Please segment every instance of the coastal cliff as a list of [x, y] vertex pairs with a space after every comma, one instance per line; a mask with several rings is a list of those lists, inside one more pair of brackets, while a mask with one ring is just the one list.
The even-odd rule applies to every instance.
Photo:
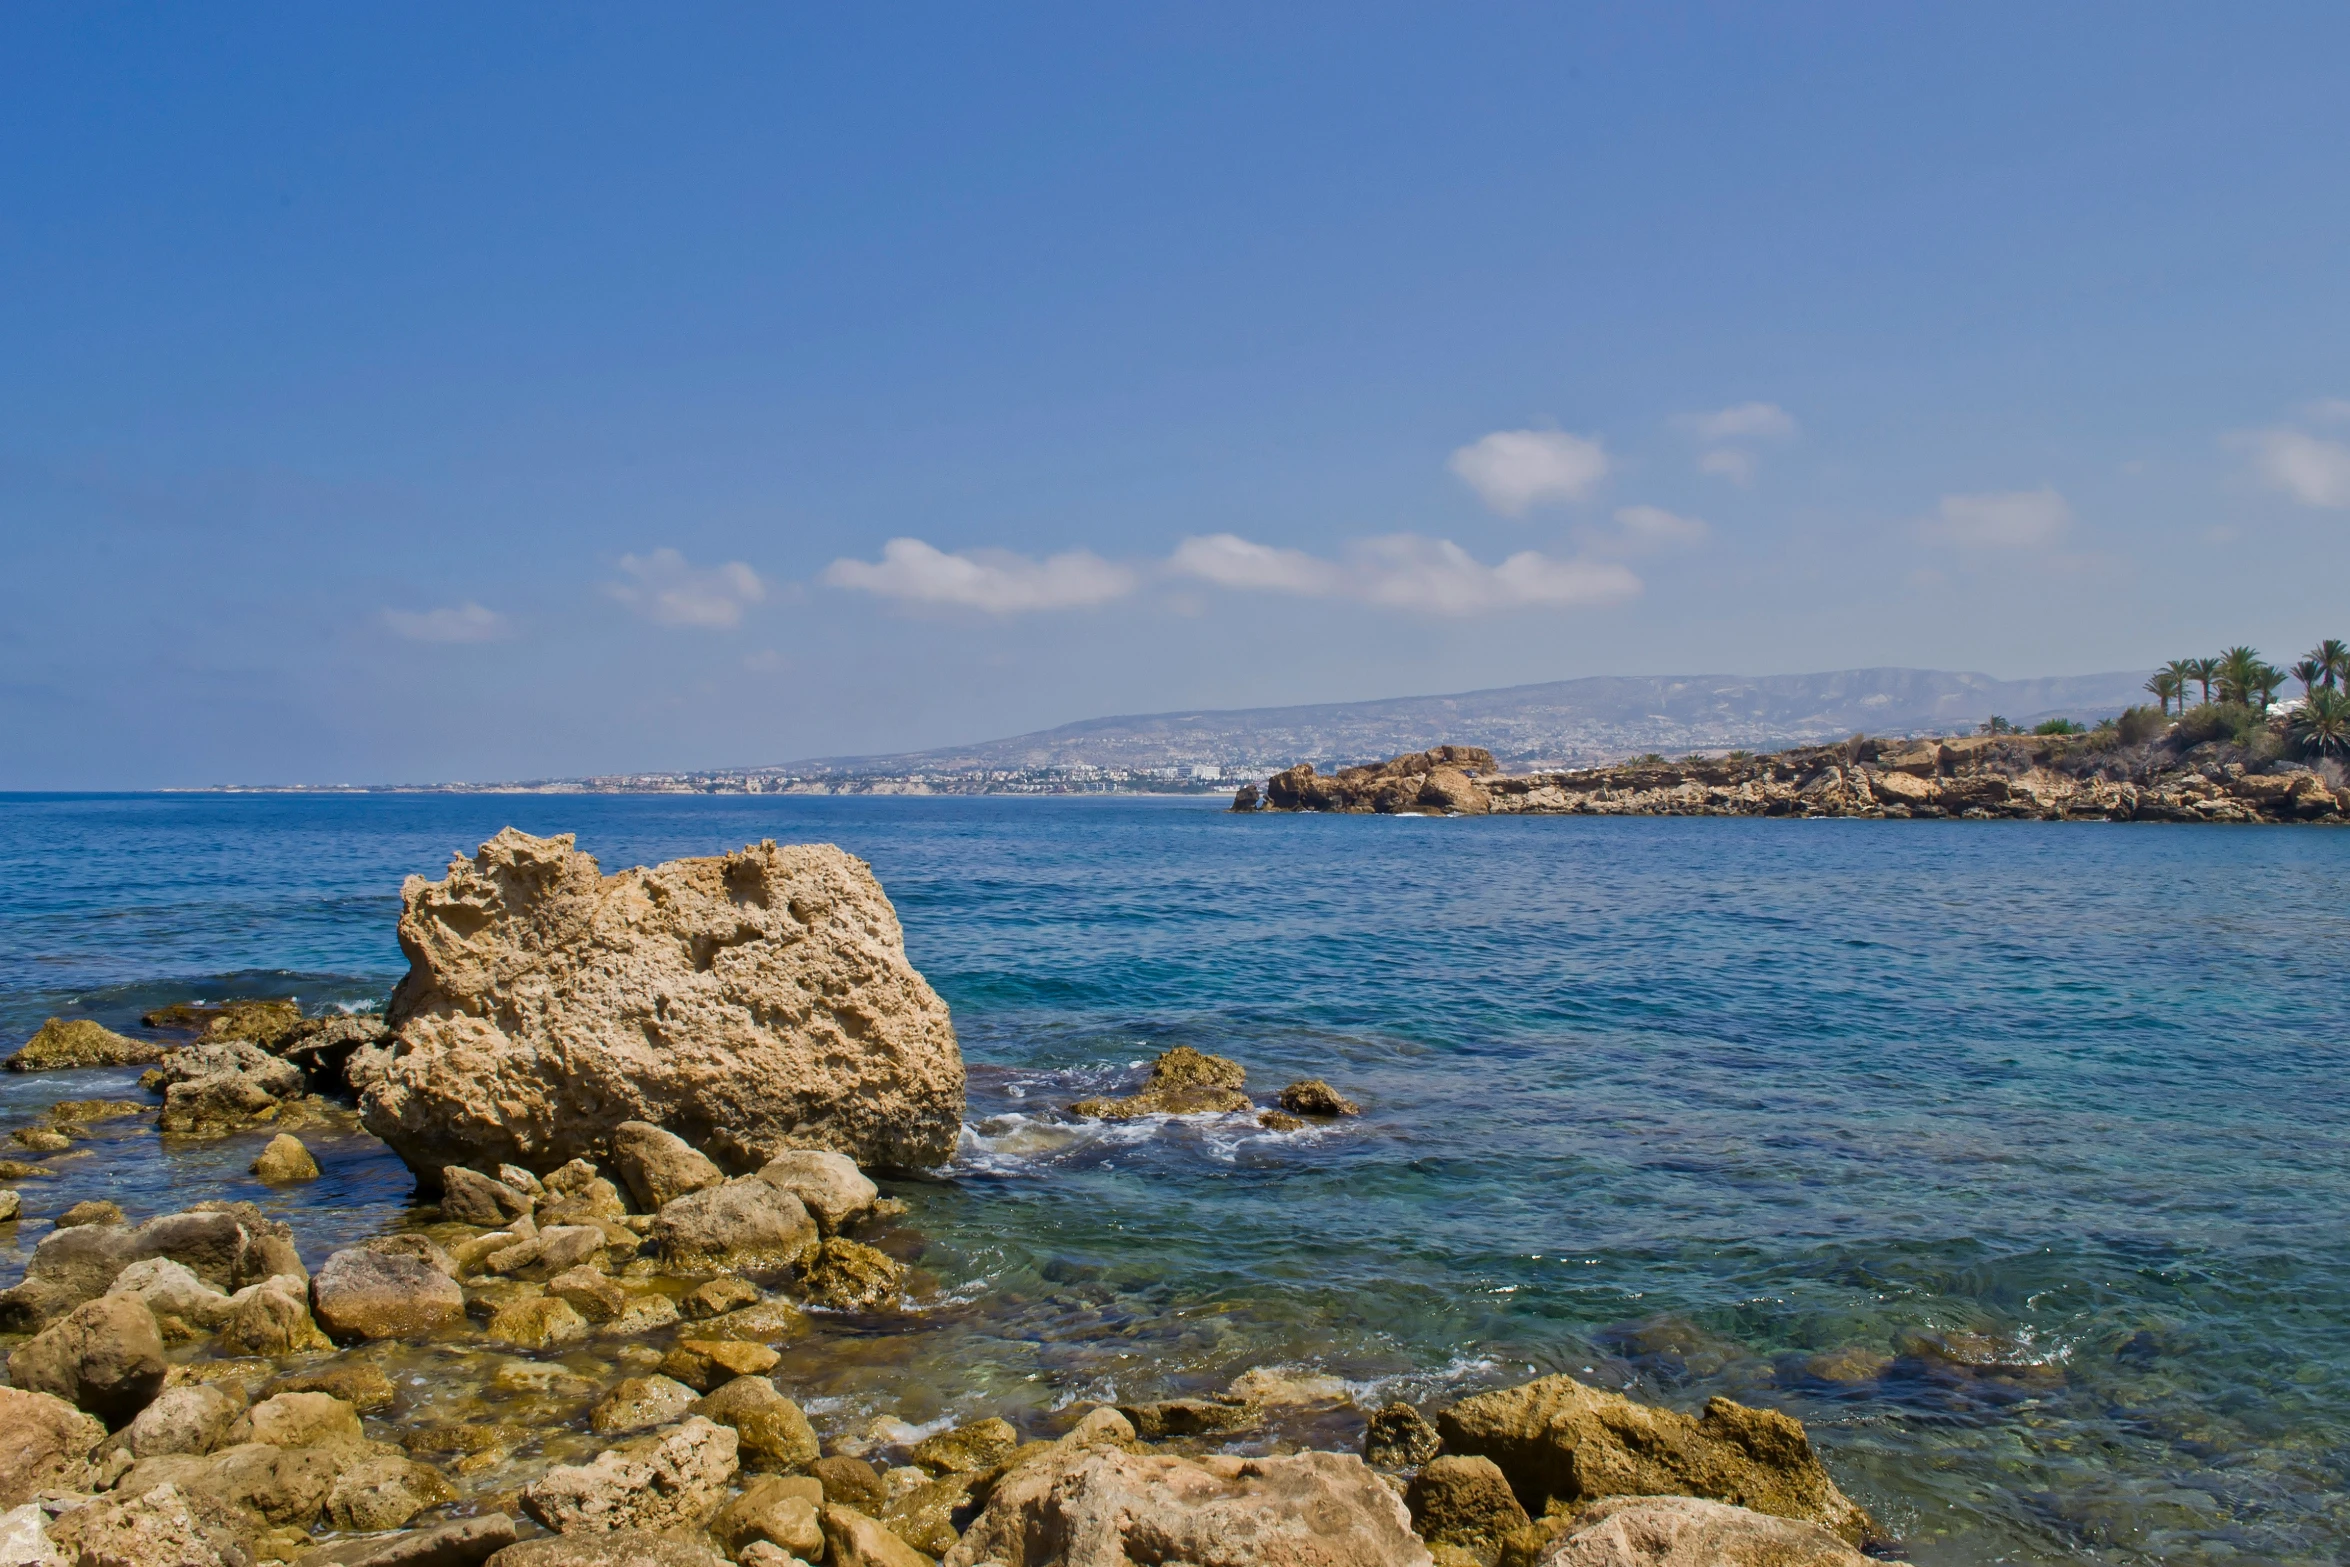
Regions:
[[1384, 813], [1858, 817], [2150, 821], [2229, 823], [2340, 822], [2350, 818], [2350, 790], [2333, 770], [2273, 759], [2221, 742], [2181, 747], [2168, 737], [2128, 747], [2091, 734], [1881, 740], [1866, 738], [1763, 755], [1645, 759], [1603, 768], [1509, 775], [1478, 747], [1445, 746], [1323, 776], [1304, 763], [1238, 792], [1234, 809]]

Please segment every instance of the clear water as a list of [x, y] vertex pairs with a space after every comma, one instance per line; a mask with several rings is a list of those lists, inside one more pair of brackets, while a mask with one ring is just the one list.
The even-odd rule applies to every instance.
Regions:
[[[951, 1170], [898, 1188], [915, 1210], [890, 1244], [921, 1267], [925, 1307], [903, 1318], [830, 1322], [785, 1362], [821, 1423], [1001, 1412], [1038, 1423], [1077, 1400], [1210, 1390], [1257, 1364], [1333, 1371], [1369, 1400], [1435, 1400], [1557, 1369], [1689, 1408], [1717, 1391], [1803, 1417], [1840, 1480], [1924, 1562], [2337, 1562], [2350, 1558], [2350, 985], [2350, 832], [2045, 824], [1231, 817], [1196, 801], [17, 796], [0, 802], [0, 1045], [57, 1011], [125, 1024], [158, 1000], [292, 991], [315, 1005], [375, 1001], [397, 976], [396, 885], [505, 826], [572, 832], [610, 868], [772, 838], [835, 841], [872, 861], [902, 913], [912, 957], [951, 1003], [972, 1071], [971, 1124]], [[254, 1140], [168, 1151], [139, 1123], [117, 1123], [22, 1188], [34, 1213], [102, 1193], [140, 1214], [225, 1191], [284, 1211], [312, 1254], [398, 1221], [408, 1192], [396, 1162], [365, 1138], [323, 1139], [324, 1182], [267, 1193], [240, 1175]], [[1287, 1137], [1235, 1120], [1083, 1131], [1051, 1113], [1177, 1042], [1238, 1057], [1263, 1095], [1296, 1076], [1324, 1075], [1367, 1104], [1361, 1120]], [[0, 1116], [16, 1125], [55, 1099], [122, 1091], [134, 1073], [0, 1075]], [[1300, 1415], [1291, 1439], [1348, 1441], [1360, 1412]]]

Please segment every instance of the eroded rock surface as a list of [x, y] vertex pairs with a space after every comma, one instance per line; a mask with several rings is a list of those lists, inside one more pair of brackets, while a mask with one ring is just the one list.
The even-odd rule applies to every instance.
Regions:
[[697, 1525], [715, 1513], [738, 1466], [736, 1432], [701, 1417], [690, 1416], [680, 1424], [607, 1451], [590, 1464], [555, 1467], [522, 1491], [523, 1507], [542, 1524], [564, 1535], [631, 1529], [659, 1530], [682, 1524]]
[[605, 1154], [621, 1122], [648, 1121], [743, 1169], [790, 1147], [832, 1148], [867, 1166], [930, 1166], [952, 1152], [963, 1108], [963, 1067], [945, 1005], [906, 959], [896, 914], [866, 864], [830, 846], [761, 844], [721, 857], [680, 860], [605, 876], [569, 835], [540, 839], [508, 828], [437, 882], [408, 880], [399, 937], [411, 965], [387, 1012], [396, 1050], [361, 1096], [364, 1121], [434, 1186], [444, 1165], [491, 1167], [509, 1161], [543, 1173], [577, 1156]]
[[53, 1394], [10, 1387], [0, 1389], [0, 1507], [12, 1508], [27, 1503], [46, 1490], [77, 1491], [87, 1485], [88, 1460], [106, 1434], [101, 1421]]
[[1138, 1093], [1121, 1098], [1097, 1097], [1080, 1101], [1070, 1107], [1073, 1114], [1110, 1120], [1125, 1120], [1153, 1114], [1185, 1115], [1246, 1111], [1253, 1107], [1245, 1092], [1246, 1070], [1239, 1062], [1179, 1045], [1161, 1054], [1152, 1064], [1151, 1075]]
[[135, 1040], [107, 1029], [92, 1020], [51, 1018], [4, 1064], [9, 1070], [24, 1071], [150, 1063], [160, 1058], [164, 1047], [160, 1042]]
[[1565, 1534], [1535, 1557], [1539, 1567], [1867, 1567], [1874, 1560], [1820, 1526], [1702, 1499], [1673, 1497], [1612, 1497], [1581, 1511]]

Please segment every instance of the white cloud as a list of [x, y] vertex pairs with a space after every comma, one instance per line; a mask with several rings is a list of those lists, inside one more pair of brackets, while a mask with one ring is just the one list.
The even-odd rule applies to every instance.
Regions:
[[2263, 482], [2308, 507], [2350, 508], [2350, 447], [2293, 430], [2271, 429], [2240, 437], [2238, 442], [2251, 450], [2255, 470]]
[[948, 554], [916, 538], [888, 540], [878, 562], [836, 559], [823, 573], [825, 583], [907, 601], [965, 607], [999, 615], [1095, 605], [1125, 597], [1136, 587], [1136, 573], [1086, 550], [1074, 550], [1038, 560], [994, 549]]
[[1613, 516], [1619, 530], [1612, 544], [1619, 550], [1633, 552], [1691, 548], [1705, 541], [1710, 535], [1710, 527], [1700, 519], [1682, 516], [1652, 505], [1634, 505], [1617, 510]]
[[646, 556], [622, 555], [618, 566], [635, 581], [608, 585], [610, 596], [659, 624], [704, 629], [729, 629], [739, 624], [745, 608], [766, 598], [767, 586], [749, 566], [736, 560], [713, 568], [695, 568], [675, 549], [660, 547]]
[[2350, 399], [2329, 398], [2318, 400], [2308, 405], [2305, 411], [2306, 417], [2315, 422], [2350, 422]]
[[1943, 496], [1936, 518], [1921, 524], [1921, 531], [1929, 538], [1971, 549], [2032, 549], [2054, 544], [2074, 520], [2070, 505], [2052, 487], [2035, 490]]
[[505, 617], [471, 600], [459, 605], [418, 612], [389, 609], [382, 611], [382, 620], [396, 634], [414, 641], [434, 643], [482, 643], [511, 637], [513, 629]]
[[1496, 512], [1516, 517], [1538, 502], [1573, 501], [1584, 498], [1609, 472], [1610, 460], [1599, 440], [1557, 431], [1523, 430], [1494, 432], [1452, 453], [1449, 466]]
[[1622, 565], [1520, 552], [1489, 568], [1450, 541], [1403, 534], [1357, 541], [1338, 562], [1259, 544], [1228, 534], [1185, 538], [1169, 562], [1171, 570], [1231, 588], [1349, 599], [1377, 606], [1437, 614], [1458, 615], [1516, 608], [1593, 606], [1621, 601], [1641, 592], [1641, 580]]
[[1793, 437], [1799, 428], [1793, 417], [1777, 405], [1767, 402], [1752, 401], [1713, 411], [1683, 416], [1682, 422], [1704, 441], [1719, 442], [1743, 439], [1784, 439]]
[[1757, 471], [1757, 459], [1751, 452], [1734, 448], [1717, 448], [1704, 452], [1699, 461], [1699, 468], [1703, 473], [1728, 478], [1741, 485], [1751, 485]]

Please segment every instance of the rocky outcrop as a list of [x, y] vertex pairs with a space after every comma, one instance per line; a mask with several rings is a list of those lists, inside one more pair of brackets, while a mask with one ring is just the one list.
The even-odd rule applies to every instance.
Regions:
[[281, 1273], [302, 1273], [286, 1224], [266, 1218], [252, 1203], [208, 1203], [180, 1213], [160, 1216], [135, 1227], [107, 1222], [54, 1230], [37, 1244], [21, 1283], [0, 1293], [0, 1330], [33, 1332], [107, 1290], [130, 1264], [157, 1257], [176, 1261], [213, 1289], [235, 1288]]
[[[1355, 812], [1441, 809], [1453, 813], [2017, 819], [2253, 823], [2350, 821], [2350, 791], [2311, 767], [2215, 742], [2192, 747], [2174, 739], [2127, 747], [2105, 736], [1976, 736], [1919, 740], [1855, 739], [1840, 745], [1804, 747], [1767, 755], [1692, 756], [1673, 763], [1655, 757], [1604, 768], [1519, 775], [1469, 769], [1441, 784], [1423, 752], [1322, 778], [1307, 764], [1274, 776], [1264, 801], [1272, 809]], [[1416, 794], [1403, 781], [1429, 779]]]
[[1360, 1106], [1342, 1096], [1326, 1080], [1308, 1079], [1290, 1084], [1281, 1091], [1277, 1101], [1282, 1110], [1298, 1116], [1332, 1118], [1360, 1114]]
[[1135, 1454], [1107, 1446], [1068, 1446], [1016, 1466], [998, 1481], [984, 1510], [945, 1558], [943, 1567], [972, 1567], [991, 1560], [1007, 1567], [1125, 1567], [1129, 1564], [1256, 1564], [1260, 1567], [1428, 1567], [1430, 1560], [1399, 1497], [1358, 1458], [1323, 1451], [1262, 1458], [1215, 1456], [1197, 1461], [1164, 1453]]
[[1875, 1533], [1868, 1515], [1841, 1493], [1817, 1458], [1801, 1423], [1785, 1415], [1713, 1397], [1700, 1418], [1647, 1406], [1559, 1375], [1463, 1400], [1440, 1413], [1436, 1423], [1446, 1453], [1492, 1458], [1529, 1513], [1553, 1512], [1617, 1495], [1688, 1495], [1724, 1501], [1772, 1515], [1815, 1523], [1856, 1544]]
[[128, 1038], [87, 1019], [66, 1020], [52, 1016], [5, 1064], [9, 1070], [22, 1071], [142, 1064], [158, 1060], [164, 1051], [161, 1043]]
[[[1264, 803], [1272, 809], [1349, 812], [1482, 814], [1491, 807], [1482, 780], [1496, 775], [1499, 770], [1490, 752], [1477, 747], [1447, 745], [1397, 757], [1385, 763], [1344, 768], [1331, 775], [1318, 775], [1312, 763], [1303, 763], [1272, 776], [1264, 787]], [[1236, 796], [1234, 809], [1247, 809]]]
[[166, 1134], [195, 1137], [227, 1135], [275, 1119], [285, 1103], [304, 1094], [307, 1082], [300, 1067], [272, 1055], [252, 1041], [240, 1038], [208, 1039], [166, 1054], [157, 1068], [141, 1078], [145, 1085], [164, 1094], [165, 1102], [158, 1124]]
[[508, 828], [437, 882], [409, 879], [399, 937], [411, 965], [387, 1012], [395, 1052], [360, 1097], [365, 1125], [393, 1146], [431, 1188], [447, 1164], [484, 1168], [508, 1161], [542, 1173], [580, 1155], [605, 1155], [623, 1121], [660, 1126], [740, 1170], [790, 1147], [832, 1148], [867, 1166], [929, 1166], [945, 1161], [960, 1130], [964, 1070], [945, 1005], [906, 959], [897, 916], [866, 864], [830, 846], [757, 845], [722, 857], [681, 860], [604, 876], [568, 835], [541, 840]]
[[1239, 1112], [1254, 1108], [1245, 1091], [1246, 1071], [1237, 1061], [1203, 1053], [1188, 1046], [1178, 1046], [1161, 1054], [1152, 1064], [1150, 1077], [1138, 1093], [1122, 1098], [1094, 1097], [1071, 1105], [1072, 1114], [1108, 1120], [1126, 1120], [1154, 1114], [1182, 1115]]
[[1578, 1512], [1563, 1535], [1534, 1558], [1540, 1567], [1870, 1567], [1874, 1560], [1819, 1525], [1776, 1517], [1735, 1506], [1683, 1496], [1610, 1498]]

